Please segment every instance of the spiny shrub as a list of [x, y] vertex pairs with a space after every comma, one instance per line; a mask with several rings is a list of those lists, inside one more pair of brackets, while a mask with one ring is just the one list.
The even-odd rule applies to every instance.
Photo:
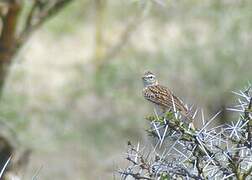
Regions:
[[130, 164], [124, 169], [119, 170], [122, 179], [142, 179], [151, 180], [156, 179], [160, 180], [173, 179], [195, 179], [199, 180], [208, 179], [237, 179], [239, 180], [252, 179], [252, 86], [251, 85], [243, 91], [233, 92], [237, 96], [237, 104], [227, 110], [237, 115], [237, 121], [229, 122], [212, 128], [213, 122], [220, 113], [220, 111], [207, 121], [202, 110], [199, 114], [197, 109], [192, 113], [193, 121], [198, 117], [202, 124], [202, 128], [193, 128], [184, 121], [184, 117], [177, 111], [167, 113], [163, 118], [156, 115], [148, 118], [150, 127], [147, 131], [150, 136], [155, 143], [152, 148], [146, 148], [138, 143], [135, 145], [128, 141], [128, 148], [126, 160]]

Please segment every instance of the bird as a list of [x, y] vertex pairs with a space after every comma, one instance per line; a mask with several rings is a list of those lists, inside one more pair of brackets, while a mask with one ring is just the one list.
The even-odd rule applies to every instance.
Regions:
[[155, 105], [155, 110], [157, 111], [158, 115], [163, 114], [169, 111], [174, 111], [174, 109], [179, 112], [186, 117], [191, 119], [189, 110], [182, 101], [182, 100], [177, 97], [173, 93], [168, 87], [160, 85], [155, 75], [150, 71], [146, 71], [142, 77], [144, 87], [142, 92], [145, 99], [149, 101], [153, 104]]

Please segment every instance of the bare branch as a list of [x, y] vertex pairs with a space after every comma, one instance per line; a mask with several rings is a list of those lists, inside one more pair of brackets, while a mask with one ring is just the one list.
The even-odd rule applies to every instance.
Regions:
[[[16, 46], [17, 50], [18, 49], [26, 42], [30, 35], [32, 33], [36, 30], [44, 23], [53, 16], [54, 16], [59, 13], [62, 8], [63, 8], [71, 2], [75, 1], [73, 0], [56, 0], [50, 7], [49, 5], [50, 1], [47, 2], [47, 4], [43, 4], [39, 3], [39, 1], [34, 2], [30, 11], [28, 15], [27, 20], [25, 26], [23, 30], [20, 34], [18, 38], [18, 42]], [[35, 18], [36, 20], [34, 23], [32, 22]], [[38, 12], [35, 11], [37, 10]]]
[[132, 21], [131, 20], [125, 28], [120, 37], [118, 42], [116, 43], [111, 47], [109, 49], [107, 53], [103, 58], [104, 59], [109, 60], [116, 56], [120, 51], [123, 47], [128, 41], [132, 33], [139, 27], [141, 22], [143, 21], [143, 18], [140, 14], [140, 18], [139, 16], [134, 17]]

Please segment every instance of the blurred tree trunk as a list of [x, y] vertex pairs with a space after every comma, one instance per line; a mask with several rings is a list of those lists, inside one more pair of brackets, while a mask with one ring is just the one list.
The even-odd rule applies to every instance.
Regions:
[[[25, 17], [20, 17], [20, 12], [25, 5], [25, 1], [17, 0], [0, 0], [0, 97], [8, 74], [8, 72], [14, 58], [18, 51], [27, 41], [34, 31], [38, 29], [44, 22], [59, 12], [68, 4], [75, 0], [33, 0], [27, 1], [30, 3], [29, 6], [30, 7]], [[20, 29], [18, 33], [18, 29]]]
[[15, 36], [17, 23], [18, 17], [21, 7], [19, 2], [17, 1], [13, 1], [8, 8], [6, 15], [2, 16], [2, 29], [0, 39], [0, 93], [1, 93], [8, 71], [12, 58], [15, 53], [16, 42], [16, 38]]
[[94, 34], [95, 44], [93, 58], [95, 69], [94, 76], [95, 90], [97, 94], [101, 94], [102, 92], [101, 88], [102, 84], [102, 65], [104, 62], [104, 55], [105, 51], [104, 40], [103, 33], [104, 35], [104, 21], [106, 8], [105, 10], [106, 2], [106, 0], [94, 0], [95, 22], [95, 36]]
[[105, 14], [106, 0], [96, 0], [94, 1], [95, 3], [95, 44], [94, 57], [94, 61], [96, 68], [97, 71], [99, 71], [100, 67], [101, 67], [105, 50], [104, 43], [103, 33], [104, 29], [104, 22]]

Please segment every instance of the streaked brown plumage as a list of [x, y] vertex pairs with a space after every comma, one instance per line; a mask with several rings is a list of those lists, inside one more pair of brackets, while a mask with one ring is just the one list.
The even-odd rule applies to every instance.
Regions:
[[180, 111], [184, 116], [188, 117], [189, 113], [189, 111], [180, 99], [177, 97], [166, 87], [158, 84], [158, 82], [155, 76], [152, 72], [148, 71], [149, 72], [146, 72], [142, 78], [144, 83], [143, 96], [149, 101], [155, 104], [159, 109], [159, 111], [163, 111], [163, 113], [167, 111], [171, 111], [174, 109], [173, 106], [173, 101], [175, 106], [176, 111]]

